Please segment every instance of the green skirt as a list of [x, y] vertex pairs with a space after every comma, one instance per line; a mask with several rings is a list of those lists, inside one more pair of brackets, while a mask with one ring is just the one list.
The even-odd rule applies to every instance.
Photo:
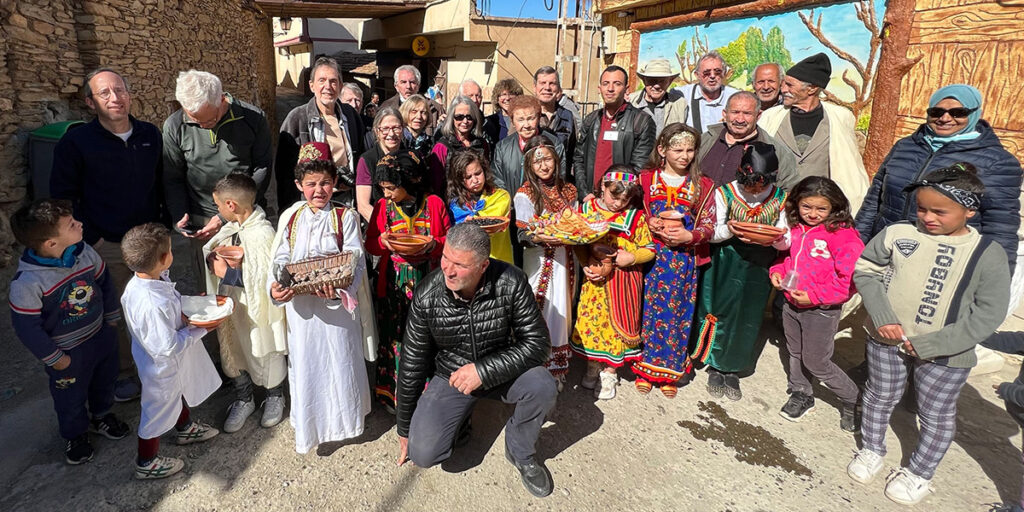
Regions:
[[754, 353], [765, 307], [772, 288], [767, 270], [777, 257], [777, 251], [771, 247], [743, 243], [735, 237], [720, 244], [713, 244], [711, 263], [703, 278], [695, 321], [699, 318], [700, 328], [693, 358], [717, 370], [729, 373], [742, 371], [754, 365]]

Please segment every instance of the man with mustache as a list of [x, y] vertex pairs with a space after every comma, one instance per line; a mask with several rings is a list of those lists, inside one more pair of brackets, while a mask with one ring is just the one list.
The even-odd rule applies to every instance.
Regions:
[[714, 124], [702, 135], [698, 152], [701, 172], [714, 181], [716, 186], [724, 185], [736, 179], [736, 172], [742, 158], [746, 145], [753, 141], [758, 141], [773, 145], [779, 158], [778, 185], [787, 190], [799, 181], [795, 171], [795, 159], [788, 149], [757, 126], [761, 105], [757, 95], [747, 91], [738, 91], [730, 97], [726, 103], [724, 113], [724, 123]]
[[684, 100], [689, 107], [689, 111], [686, 117], [686, 123], [702, 134], [711, 125], [721, 122], [726, 100], [738, 90], [726, 85], [726, 67], [724, 59], [718, 52], [712, 51], [699, 58], [695, 72], [698, 82], [677, 89], [683, 94]]
[[825, 176], [836, 182], [850, 201], [851, 213], [858, 210], [866, 193], [869, 183], [855, 135], [856, 120], [851, 111], [841, 106], [820, 101], [820, 95], [831, 79], [832, 70], [829, 58], [823, 53], [818, 53], [798, 62], [787, 71], [781, 89], [783, 104], [764, 110], [758, 123], [761, 128], [781, 142], [796, 159], [797, 179], [809, 176]]
[[780, 89], [784, 73], [780, 65], [773, 62], [761, 64], [755, 68], [753, 76], [753, 89], [761, 103], [761, 108], [764, 110], [782, 104], [781, 90]]
[[637, 72], [644, 84], [644, 88], [631, 95], [629, 101], [632, 105], [651, 116], [656, 126], [656, 133], [660, 133], [665, 125], [677, 122], [685, 122], [688, 111], [687, 103], [683, 99], [683, 94], [676, 90], [669, 90], [674, 79], [679, 75], [673, 72], [667, 59], [654, 59]]

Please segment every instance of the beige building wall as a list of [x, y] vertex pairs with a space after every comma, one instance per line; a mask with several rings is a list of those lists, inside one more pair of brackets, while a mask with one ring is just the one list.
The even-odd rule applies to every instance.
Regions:
[[28, 199], [29, 176], [25, 156], [28, 133], [42, 125], [58, 121], [91, 118], [79, 93], [85, 73], [102, 65], [116, 68], [126, 77], [132, 90], [132, 115], [161, 127], [164, 119], [178, 107], [174, 99], [174, 81], [179, 71], [194, 68], [215, 72], [235, 97], [261, 106], [274, 124], [274, 97], [272, 37], [269, 19], [256, 9], [241, 7], [242, 2], [227, 0], [191, 0], [184, 2], [164, 0], [36, 0], [0, 2], [0, 264], [8, 265], [17, 250], [9, 230], [9, 215]]

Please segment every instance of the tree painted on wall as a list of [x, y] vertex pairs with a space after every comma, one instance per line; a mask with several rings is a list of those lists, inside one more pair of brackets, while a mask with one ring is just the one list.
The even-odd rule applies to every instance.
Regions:
[[696, 77], [695, 72], [698, 59], [709, 51], [709, 44], [706, 34], [702, 41], [698, 30], [695, 26], [694, 35], [688, 43], [685, 39], [682, 41], [677, 49], [676, 56], [680, 66], [680, 80], [684, 83], [691, 83], [696, 81]]
[[[785, 45], [785, 39], [781, 28], [777, 26], [770, 28], [766, 36], [758, 27], [751, 27], [730, 43], [715, 50], [724, 57], [726, 69], [726, 84], [742, 76], [746, 85], [752, 84], [754, 68], [765, 62], [776, 62], [784, 68], [790, 67], [793, 63], [790, 52]], [[709, 51], [707, 37], [702, 40], [697, 30], [690, 41], [681, 41], [676, 53], [681, 69], [681, 79], [685, 82], [696, 82], [695, 70], [698, 59]]]
[[841, 79], [854, 90], [854, 101], [848, 102], [840, 99], [828, 90], [823, 91], [827, 101], [850, 108], [855, 116], [859, 116], [864, 109], [870, 104], [874, 87], [875, 65], [879, 56], [881, 45], [881, 29], [877, 19], [874, 3], [869, 0], [861, 0], [853, 5], [858, 19], [870, 33], [869, 50], [869, 56], [866, 64], [837, 46], [821, 31], [822, 17], [821, 13], [814, 20], [814, 9], [810, 10], [806, 15], [803, 11], [798, 13], [801, 20], [813, 36], [823, 45], [840, 58], [850, 63], [860, 78], [860, 84], [848, 76], [848, 70], [844, 70]]

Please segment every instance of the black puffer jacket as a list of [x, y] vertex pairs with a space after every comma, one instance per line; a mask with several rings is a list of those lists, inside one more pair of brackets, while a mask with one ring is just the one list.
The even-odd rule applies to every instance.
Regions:
[[397, 386], [397, 431], [400, 436], [407, 437], [411, 419], [424, 386], [431, 374], [446, 378], [466, 364], [474, 363], [482, 382], [480, 391], [493, 388], [513, 380], [531, 368], [544, 364], [550, 353], [550, 335], [524, 271], [501, 261], [492, 259], [471, 302], [460, 301], [446, 286], [443, 273], [438, 269], [428, 275], [416, 288], [408, 316], [401, 354]]
[[917, 207], [914, 199], [903, 192], [905, 186], [921, 178], [930, 171], [962, 162], [970, 163], [978, 169], [978, 176], [985, 186], [980, 211], [967, 222], [982, 234], [992, 237], [1006, 251], [1012, 275], [1015, 264], [1018, 241], [1017, 233], [1021, 220], [1019, 211], [1022, 180], [1021, 163], [1003, 147], [999, 139], [986, 121], [980, 120], [976, 128], [981, 135], [975, 139], [950, 142], [934, 153], [925, 139], [926, 126], [922, 125], [914, 134], [897, 141], [874, 177], [855, 220], [855, 226], [865, 243], [889, 225], [903, 221], [916, 222]]

